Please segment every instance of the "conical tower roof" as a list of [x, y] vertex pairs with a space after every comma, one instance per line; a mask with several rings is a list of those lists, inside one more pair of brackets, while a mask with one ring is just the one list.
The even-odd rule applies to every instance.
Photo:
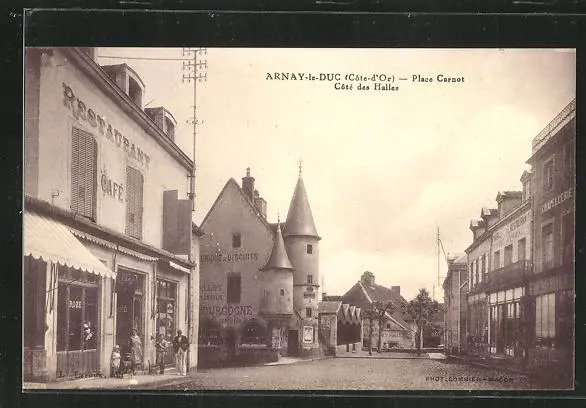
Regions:
[[275, 241], [272, 250], [271, 254], [267, 263], [263, 270], [274, 269], [287, 269], [292, 270], [293, 268], [290, 262], [285, 248], [280, 226], [280, 223], [278, 223]]
[[310, 236], [319, 238], [315, 225], [312, 214], [302, 176], [300, 171], [299, 177], [297, 182], [289, 209], [284, 230], [284, 236]]

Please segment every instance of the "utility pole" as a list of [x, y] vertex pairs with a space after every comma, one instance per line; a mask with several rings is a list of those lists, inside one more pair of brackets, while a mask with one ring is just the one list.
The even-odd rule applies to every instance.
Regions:
[[207, 55], [207, 48], [183, 48], [182, 55], [184, 57], [183, 66], [183, 72], [182, 81], [189, 83], [193, 82], [193, 116], [186, 122], [193, 125], [193, 168], [190, 177], [190, 190], [188, 194], [190, 200], [192, 200], [192, 211], [195, 211], [195, 195], [196, 158], [197, 126], [204, 123], [197, 118], [197, 84], [207, 80], [207, 59], [205, 59]]
[[[182, 48], [183, 68], [182, 82], [193, 83], [193, 116], [186, 122], [193, 125], [193, 165], [191, 173], [187, 176], [190, 180], [190, 186], [188, 196], [192, 203], [192, 214], [195, 210], [195, 198], [196, 156], [197, 126], [204, 123], [197, 118], [197, 84], [207, 80], [207, 74], [205, 71], [207, 68], [207, 60], [200, 57], [207, 56], [207, 48]], [[188, 334], [192, 344], [197, 344], [198, 331], [193, 328], [192, 319], [194, 315], [194, 295], [192, 292], [196, 289], [199, 293], [199, 278], [194, 283], [195, 268], [190, 275], [188, 281], [188, 308], [187, 312]], [[193, 262], [195, 262], [193, 251], [190, 251], [189, 259]], [[189, 352], [187, 360], [188, 371], [191, 365]], [[196, 348], [195, 353], [198, 353]]]

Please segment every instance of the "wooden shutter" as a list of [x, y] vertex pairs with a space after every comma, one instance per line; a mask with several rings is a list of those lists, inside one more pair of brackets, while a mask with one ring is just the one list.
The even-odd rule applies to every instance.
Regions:
[[91, 134], [80, 129], [74, 127], [72, 133], [72, 150], [71, 173], [71, 209], [75, 212], [91, 219], [95, 221], [96, 216], [97, 162], [97, 143]]
[[126, 196], [126, 234], [139, 239], [142, 239], [142, 228], [143, 206], [143, 176], [139, 171], [131, 167], [127, 167]]

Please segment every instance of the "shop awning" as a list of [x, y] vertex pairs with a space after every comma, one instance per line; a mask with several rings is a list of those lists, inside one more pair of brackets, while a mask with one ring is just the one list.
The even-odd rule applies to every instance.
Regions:
[[25, 212], [23, 225], [24, 227], [24, 256], [31, 256], [34, 258], [56, 263], [98, 275], [115, 279], [115, 273], [108, 268], [83, 245], [69, 230], [66, 226], [44, 216], [32, 213]]

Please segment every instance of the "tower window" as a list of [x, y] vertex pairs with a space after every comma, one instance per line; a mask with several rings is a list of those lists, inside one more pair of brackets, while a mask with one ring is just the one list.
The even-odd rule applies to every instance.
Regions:
[[312, 308], [306, 308], [306, 317], [312, 317]]
[[307, 278], [307, 282], [308, 284], [312, 284], [313, 283], [313, 279], [312, 275], [308, 275]]
[[280, 295], [283, 296], [285, 295], [285, 292], [283, 288], [281, 288], [280, 291]]
[[241, 246], [241, 234], [239, 233], [234, 233], [232, 236], [232, 247], [235, 248], [240, 248]]
[[307, 244], [307, 254], [312, 254], [313, 252], [313, 245], [309, 244]]

